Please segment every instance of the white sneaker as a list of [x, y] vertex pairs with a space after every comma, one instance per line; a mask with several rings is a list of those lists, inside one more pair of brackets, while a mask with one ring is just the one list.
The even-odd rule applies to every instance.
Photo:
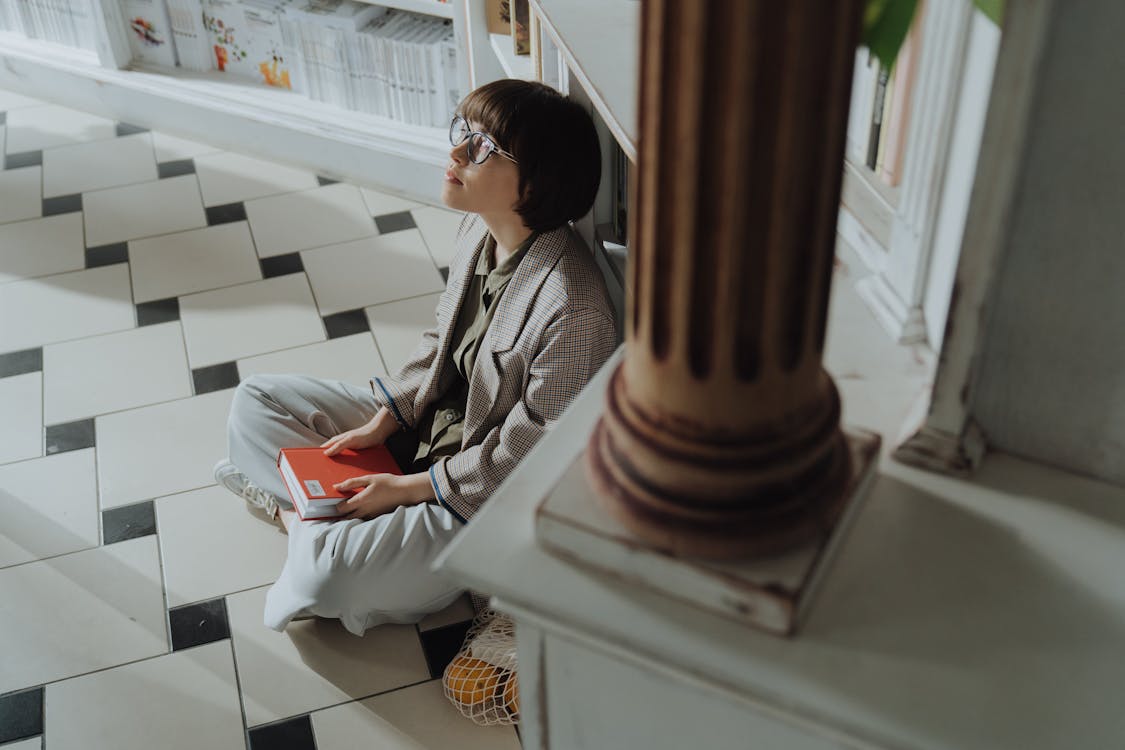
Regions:
[[217, 483], [244, 499], [250, 506], [262, 510], [272, 519], [276, 519], [279, 511], [279, 507], [274, 497], [271, 493], [256, 486], [232, 464], [228, 458], [224, 458], [217, 463], [214, 468], [214, 477]]

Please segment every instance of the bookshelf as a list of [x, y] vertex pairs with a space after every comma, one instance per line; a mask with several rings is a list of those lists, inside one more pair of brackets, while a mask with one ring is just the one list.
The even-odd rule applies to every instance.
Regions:
[[[243, 83], [215, 73], [197, 73], [133, 61], [120, 0], [92, 0], [95, 49], [80, 49], [0, 31], [0, 86], [108, 117], [215, 144], [424, 201], [440, 202], [441, 176], [449, 156], [445, 128], [413, 125], [312, 100], [299, 94]], [[963, 111], [980, 111], [977, 101], [966, 110], [960, 89], [991, 79], [987, 53], [976, 68], [965, 63], [969, 37], [988, 39], [969, 0], [945, 3], [927, 3], [916, 24], [920, 50], [904, 158], [899, 185], [891, 187], [851, 148], [846, 159], [838, 230], [842, 239], [858, 251], [872, 277], [863, 281], [862, 294], [894, 340], [907, 343], [929, 338], [935, 347], [940, 341], [944, 310], [925, 310], [928, 298], [942, 299], [950, 280], [952, 250], [930, 257], [931, 246], [940, 241], [951, 247], [965, 209], [949, 210], [947, 176], [969, 175], [977, 154], [965, 146], [958, 158], [970, 157], [969, 168], [953, 158], [960, 142], [971, 144], [975, 122], [964, 123]], [[598, 124], [603, 146], [603, 175], [614, 175], [613, 149], [620, 149], [634, 166], [637, 156], [640, 1], [634, 0], [528, 0], [533, 40], [531, 56], [514, 56], [510, 36], [491, 33], [488, 15], [496, 0], [362, 0], [368, 4], [425, 14], [452, 22], [457, 52], [457, 78], [461, 92], [502, 77], [538, 79], [585, 102]], [[613, 221], [614, 188], [606, 179], [591, 214], [576, 226], [591, 247], [600, 248], [598, 226]], [[853, 107], [857, 113], [871, 112], [868, 88], [853, 85]], [[939, 268], [940, 285], [929, 279], [930, 268]], [[614, 265], [606, 255], [603, 271]]]
[[[449, 150], [445, 128], [409, 124], [386, 117], [347, 109], [214, 71], [196, 72], [177, 67], [157, 66], [132, 58], [124, 14], [118, 0], [93, 0], [95, 51], [33, 39], [15, 32], [0, 30], [0, 84], [11, 90], [116, 119], [299, 166], [333, 178], [349, 180], [413, 198], [438, 203], [442, 174]], [[472, 0], [382, 0], [366, 3], [451, 20], [458, 49], [457, 80], [462, 93], [471, 89], [466, 7]]]

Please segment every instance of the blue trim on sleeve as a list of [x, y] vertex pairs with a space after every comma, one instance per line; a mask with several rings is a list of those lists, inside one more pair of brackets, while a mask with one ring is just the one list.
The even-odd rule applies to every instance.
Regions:
[[435, 469], [436, 464], [432, 464], [429, 469], [430, 478], [435, 491], [436, 497], [440, 505], [446, 509], [459, 521], [463, 524], [467, 524], [467, 520], [460, 515], [456, 510], [449, 506], [442, 494], [436, 478]]
[[380, 388], [384, 394], [391, 409], [393, 415], [402, 427], [409, 429], [410, 425], [405, 421], [394, 402], [393, 398], [381, 381], [380, 377], [374, 377], [373, 380]]

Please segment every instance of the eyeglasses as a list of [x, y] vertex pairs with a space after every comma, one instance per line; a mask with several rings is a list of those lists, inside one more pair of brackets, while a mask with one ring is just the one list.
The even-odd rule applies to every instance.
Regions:
[[499, 148], [489, 136], [477, 131], [472, 131], [467, 121], [460, 115], [455, 115], [452, 120], [449, 133], [450, 141], [453, 146], [458, 146], [468, 140], [467, 153], [469, 159], [475, 164], [482, 164], [494, 153], [518, 164], [517, 160], [510, 153]]

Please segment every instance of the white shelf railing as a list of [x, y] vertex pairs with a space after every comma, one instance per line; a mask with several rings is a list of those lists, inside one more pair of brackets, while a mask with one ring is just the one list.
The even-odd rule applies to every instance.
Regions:
[[537, 14], [543, 31], [558, 48], [571, 71], [586, 92], [595, 108], [630, 160], [636, 163], [638, 126], [637, 85], [639, 78], [639, 49], [640, 3], [633, 0], [529, 0], [532, 12]]

